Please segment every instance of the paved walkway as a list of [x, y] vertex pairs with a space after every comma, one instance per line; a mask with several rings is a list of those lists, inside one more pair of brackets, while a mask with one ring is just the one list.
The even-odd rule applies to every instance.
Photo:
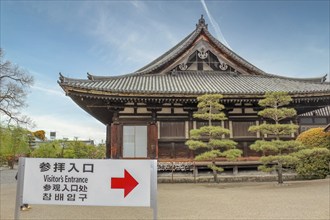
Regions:
[[[300, 220], [304, 219], [308, 220], [315, 219], [319, 220], [324, 219], [330, 219], [330, 179], [322, 179], [324, 180], [302, 181], [286, 182], [282, 187], [273, 182], [263, 183], [231, 183], [209, 184], [158, 184], [158, 219], [236, 219], [263, 220], [270, 219], [274, 220], [281, 219], [295, 219]], [[104, 207], [78, 206], [33, 205], [33, 208], [29, 211], [21, 212], [21, 219], [41, 219], [45, 220], [56, 219], [125, 219], [148, 219], [152, 218], [152, 210], [148, 208]], [[9, 176], [15, 174], [15, 171], [9, 171], [1, 170], [1, 194], [0, 219], [6, 220], [13, 219], [15, 202], [16, 186], [16, 182], [8, 183], [4, 183], [4, 176], [10, 180]]]

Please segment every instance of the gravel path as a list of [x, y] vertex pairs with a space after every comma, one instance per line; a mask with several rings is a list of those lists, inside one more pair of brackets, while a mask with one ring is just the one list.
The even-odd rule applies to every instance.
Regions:
[[0, 168], [0, 183], [3, 184], [11, 184], [16, 183], [16, 179], [15, 178], [17, 171], [17, 169], [9, 170], [11, 169], [6, 168], [2, 168], [4, 167]]
[[[159, 219], [235, 219], [264, 220], [269, 219], [275, 220], [280, 219], [319, 220], [324, 219], [330, 220], [330, 209], [330, 179], [325, 179], [321, 180], [287, 182], [281, 186], [274, 183], [232, 183], [210, 184], [158, 184], [158, 215]], [[78, 206], [33, 205], [33, 208], [29, 211], [21, 212], [21, 219], [87, 219], [148, 219], [152, 218], [152, 210], [148, 208], [104, 207]], [[0, 170], [1, 178], [1, 196], [0, 219], [6, 220], [13, 219], [15, 202], [16, 187], [15, 178], [16, 170]]]

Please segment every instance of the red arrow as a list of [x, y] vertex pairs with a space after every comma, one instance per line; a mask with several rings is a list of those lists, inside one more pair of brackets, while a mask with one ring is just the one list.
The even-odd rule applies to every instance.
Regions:
[[130, 174], [125, 168], [124, 173], [124, 178], [111, 178], [111, 189], [124, 189], [124, 198], [139, 184]]

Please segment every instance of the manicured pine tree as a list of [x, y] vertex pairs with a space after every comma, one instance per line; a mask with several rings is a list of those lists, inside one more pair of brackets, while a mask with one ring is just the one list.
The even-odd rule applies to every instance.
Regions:
[[249, 127], [249, 132], [259, 132], [262, 137], [266, 134], [268, 138], [273, 137], [271, 140], [258, 140], [250, 146], [251, 149], [263, 153], [263, 155], [260, 159], [263, 164], [259, 168], [260, 170], [268, 172], [276, 170], [278, 175], [278, 183], [283, 184], [283, 166], [293, 165], [297, 158], [292, 154], [303, 147], [299, 142], [292, 140], [281, 140], [282, 135], [290, 135], [298, 130], [298, 126], [294, 124], [282, 123], [284, 120], [288, 120], [296, 115], [296, 109], [283, 107], [288, 105], [293, 99], [285, 92], [269, 92], [265, 94], [265, 98], [259, 101], [259, 105], [265, 108], [263, 110], [258, 112], [258, 115], [269, 120], [266, 123]]
[[198, 129], [192, 129], [190, 132], [190, 138], [185, 144], [192, 150], [196, 150], [202, 148], [206, 150], [206, 151], [196, 156], [194, 160], [207, 160], [212, 162], [208, 167], [213, 170], [214, 181], [218, 183], [217, 172], [221, 172], [224, 170], [216, 165], [216, 159], [220, 157], [224, 157], [230, 160], [234, 160], [242, 154], [242, 151], [236, 148], [237, 143], [232, 140], [222, 138], [224, 135], [228, 135], [230, 133], [229, 129], [224, 128], [220, 126], [215, 126], [211, 123], [214, 121], [222, 121], [227, 120], [225, 113], [221, 111], [225, 108], [224, 105], [220, 104], [219, 100], [223, 98], [223, 96], [219, 94], [207, 94], [197, 97], [198, 103], [198, 111], [192, 116], [195, 118], [209, 121], [208, 122], [208, 126], [204, 126]]

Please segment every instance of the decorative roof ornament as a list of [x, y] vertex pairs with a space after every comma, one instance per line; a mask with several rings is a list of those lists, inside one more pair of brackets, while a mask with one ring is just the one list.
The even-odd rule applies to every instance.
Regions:
[[179, 64], [179, 69], [183, 71], [186, 70], [187, 70], [188, 67], [186, 63], [183, 63]]
[[206, 27], [204, 28], [208, 29], [208, 24], [205, 23], [205, 20], [202, 13], [200, 20], [199, 18], [198, 24], [196, 24], [196, 29], [198, 29], [200, 27]]
[[202, 59], [202, 60], [207, 58], [208, 56], [208, 52], [203, 49], [205, 48], [201, 48], [200, 52], [199, 50], [198, 53], [198, 57]]
[[176, 68], [175, 70], [174, 68], [171, 72], [172, 77], [173, 76], [176, 76], [177, 74]]
[[[224, 71], [228, 69], [228, 65], [226, 63], [222, 62], [220, 62], [219, 67], [220, 69]], [[235, 71], [236, 71], [236, 70], [235, 69]]]

